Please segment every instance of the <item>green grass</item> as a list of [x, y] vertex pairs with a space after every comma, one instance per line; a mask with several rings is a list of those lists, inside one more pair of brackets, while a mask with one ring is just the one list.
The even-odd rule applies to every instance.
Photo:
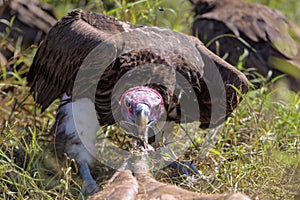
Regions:
[[[185, 180], [173, 171], [160, 172], [155, 175], [162, 181], [177, 184], [194, 191], [209, 193], [216, 193], [232, 191], [243, 191], [254, 199], [300, 199], [300, 99], [299, 95], [284, 88], [265, 85], [260, 89], [251, 91], [245, 96], [243, 102], [222, 127], [221, 131], [215, 142], [205, 154], [200, 154], [203, 140], [207, 137], [207, 131], [193, 129], [199, 136], [183, 156], [181, 157], [186, 160], [192, 160], [204, 176], [208, 177], [207, 181], [202, 179], [192, 185], [188, 186]], [[24, 76], [28, 70], [36, 48], [31, 48], [18, 53], [18, 58], [10, 63], [11, 67], [7, 70], [1, 65], [0, 95], [0, 199], [77, 199], [82, 197], [80, 193], [81, 180], [74, 167], [74, 161], [69, 159], [64, 163], [59, 162], [56, 155], [49, 150], [53, 147], [52, 137], [48, 135], [48, 131], [54, 121], [57, 102], [53, 104], [42, 114], [35, 105], [26, 83]], [[137, 24], [156, 25], [187, 33], [192, 20], [191, 8], [188, 3], [180, 0], [174, 1], [143, 0], [130, 3], [121, 0], [91, 1], [86, 5], [70, 0], [64, 2], [51, 0], [54, 5], [59, 6], [56, 10], [58, 16], [62, 16], [68, 11], [76, 7], [102, 12]], [[269, 1], [271, 7], [279, 8], [293, 20], [299, 24], [299, 1], [281, 1]], [[104, 184], [111, 174], [107, 167], [99, 164], [94, 173], [98, 183]], [[17, 65], [22, 65], [21, 70], [15, 71]], [[115, 129], [109, 129], [112, 133]]]

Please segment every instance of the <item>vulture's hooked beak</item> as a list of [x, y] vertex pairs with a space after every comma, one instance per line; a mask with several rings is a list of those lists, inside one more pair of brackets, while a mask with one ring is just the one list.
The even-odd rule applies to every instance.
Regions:
[[146, 130], [148, 122], [149, 122], [150, 109], [148, 105], [144, 104], [137, 104], [134, 111], [135, 119], [135, 123], [137, 127], [138, 133], [139, 135], [143, 135], [147, 141], [147, 130]]

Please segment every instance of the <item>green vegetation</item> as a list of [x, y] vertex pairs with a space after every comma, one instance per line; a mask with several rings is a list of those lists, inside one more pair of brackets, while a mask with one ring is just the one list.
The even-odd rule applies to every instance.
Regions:
[[[172, 183], [180, 183], [184, 187], [194, 191], [209, 193], [213, 193], [241, 191], [256, 199], [300, 199], [300, 99], [299, 94], [289, 91], [280, 85], [276, 88], [269, 83], [257, 90], [250, 91], [244, 98], [243, 102], [223, 126], [216, 142], [205, 155], [201, 154], [201, 144], [206, 137], [207, 131], [197, 130], [199, 137], [189, 149], [183, 159], [192, 160], [205, 177], [209, 177], [206, 180], [202, 179], [190, 185], [173, 171], [161, 172], [156, 177], [162, 181]], [[56, 155], [47, 150], [53, 148], [52, 137], [48, 135], [48, 131], [54, 121], [57, 103], [52, 104], [44, 113], [40, 113], [29, 93], [24, 76], [28, 70], [37, 47], [32, 47], [18, 53], [18, 58], [9, 62], [9, 67], [1, 66], [0, 83], [0, 199], [77, 199], [82, 197], [80, 193], [81, 179], [76, 173], [76, 168], [73, 161], [68, 158], [66, 163], [59, 163]], [[188, 1], [178, 0], [147, 0], [131, 1], [119, 0], [89, 1], [85, 4], [77, 0], [46, 0], [56, 6], [56, 14], [60, 17], [72, 9], [78, 7], [88, 10], [98, 11], [140, 25], [156, 25], [166, 27], [178, 31], [189, 33], [193, 15]], [[280, 10], [299, 25], [300, 21], [299, 12], [300, 2], [296, 0], [286, 0], [260, 1]], [[111, 174], [105, 166], [99, 164], [94, 173], [98, 183], [104, 184]], [[115, 129], [107, 129], [111, 131]]]

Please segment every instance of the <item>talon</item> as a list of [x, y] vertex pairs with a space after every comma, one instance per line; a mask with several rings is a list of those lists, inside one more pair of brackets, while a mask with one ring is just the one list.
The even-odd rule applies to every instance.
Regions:
[[198, 179], [200, 178], [204, 180], [208, 180], [211, 178], [203, 175], [192, 163], [187, 161], [188, 162], [178, 162], [174, 161], [176, 162], [172, 162], [169, 166], [173, 168], [178, 170], [180, 174], [187, 178], [188, 185], [193, 185], [193, 182], [200, 180]]
[[82, 186], [81, 193], [85, 196], [89, 196], [98, 192], [102, 190], [101, 189], [96, 182], [97, 181], [91, 180], [87, 180], [89, 181], [84, 181]]
[[173, 168], [178, 170], [182, 175], [189, 177], [191, 177], [191, 174], [194, 173], [195, 173], [200, 176], [202, 175], [196, 167], [190, 162], [178, 162], [174, 161], [176, 162], [172, 162], [169, 166]]

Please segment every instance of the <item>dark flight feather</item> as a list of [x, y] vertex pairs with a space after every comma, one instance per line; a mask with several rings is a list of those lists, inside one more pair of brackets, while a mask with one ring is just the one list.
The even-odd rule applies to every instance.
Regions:
[[281, 12], [263, 5], [252, 3], [248, 3], [237, 0], [224, 0], [220, 1], [214, 0], [196, 0], [191, 2], [194, 4], [195, 18], [192, 29], [194, 35], [198, 37], [203, 43], [208, 45], [208, 48], [217, 54], [221, 57], [225, 56], [226, 61], [235, 66], [238, 64], [240, 58], [243, 54], [246, 48], [249, 54], [243, 61], [244, 68], [254, 68], [262, 75], [267, 76], [269, 70], [273, 70], [273, 77], [283, 74], [287, 74], [291, 84], [291, 88], [297, 91], [300, 89], [300, 29], [285, 17]]
[[[116, 58], [113, 63], [107, 67], [98, 84], [96, 94], [88, 94], [81, 90], [81, 96], [85, 97], [95, 98], [95, 102], [98, 118], [100, 124], [111, 124], [115, 122], [111, 106], [118, 103], [118, 99], [111, 95], [117, 83], [124, 75], [133, 75], [135, 67], [149, 63], [150, 68], [145, 68], [146, 71], [155, 69], [155, 65], [159, 64], [166, 67], [159, 75], [155, 77], [163, 80], [165, 85], [150, 84], [152, 76], [139, 78], [139, 76], [133, 76], [136, 82], [149, 79], [148, 86], [157, 90], [162, 96], [164, 100], [167, 113], [167, 120], [172, 120], [178, 122], [182, 120], [183, 114], [186, 121], [201, 120], [201, 127], [206, 128], [211, 125], [214, 126], [220, 124], [237, 106], [241, 98], [232, 86], [240, 89], [242, 94], [247, 92], [248, 88], [248, 82], [246, 78], [243, 74], [211, 52], [196, 38], [182, 34], [184, 39], [181, 46], [184, 47], [186, 43], [190, 44], [198, 50], [203, 60], [202, 64], [197, 66], [189, 62], [182, 56], [175, 53], [176, 47], [173, 52], [149, 48], [134, 50], [123, 54]], [[135, 26], [129, 23], [99, 14], [87, 12], [78, 9], [71, 12], [61, 19], [49, 32], [43, 43], [40, 46], [35, 56], [27, 78], [28, 82], [31, 87], [31, 91], [35, 93], [36, 101], [45, 110], [55, 99], [60, 98], [65, 92], [72, 97], [74, 82], [80, 67], [84, 60], [91, 51], [105, 40], [122, 32], [129, 32], [133, 30], [144, 32], [150, 29]], [[176, 91], [177, 78], [174, 74], [175, 71], [179, 72], [189, 83], [195, 92], [200, 110], [200, 117], [196, 119], [179, 106], [179, 101], [185, 100], [189, 101], [193, 101], [187, 92], [182, 95], [181, 99], [174, 95]], [[210, 82], [213, 83], [217, 77], [213, 72], [211, 66], [215, 64], [223, 80], [216, 88], [220, 88], [225, 87], [226, 105], [220, 103], [219, 106], [225, 108], [227, 112], [211, 120], [212, 104], [221, 100], [216, 97], [212, 99], [206, 83]], [[156, 27], [152, 27], [150, 31], [159, 36], [169, 39], [168, 35], [172, 31]], [[90, 84], [89, 79], [79, 80], [88, 88]], [[128, 85], [122, 86], [118, 85], [118, 90], [125, 90]], [[182, 89], [186, 86], [181, 85]], [[92, 77], [94, 73], [90, 73]]]

